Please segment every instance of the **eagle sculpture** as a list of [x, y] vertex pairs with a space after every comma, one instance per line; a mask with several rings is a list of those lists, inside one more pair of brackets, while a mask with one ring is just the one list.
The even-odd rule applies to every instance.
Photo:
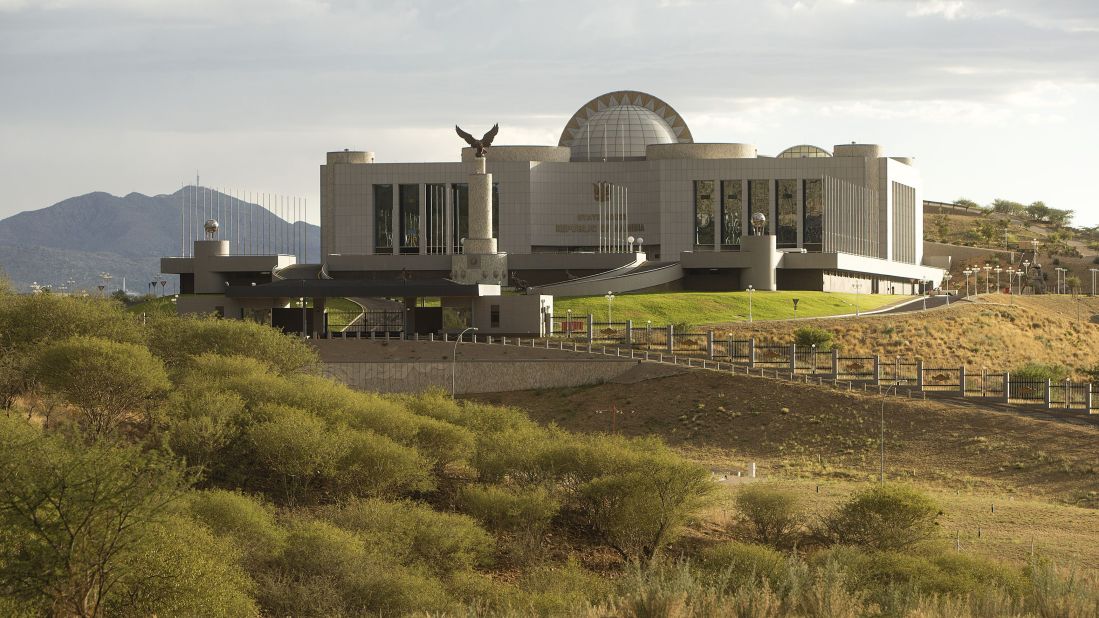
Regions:
[[472, 135], [464, 131], [457, 125], [455, 127], [457, 134], [461, 137], [472, 147], [476, 149], [475, 157], [484, 158], [486, 155], [486, 149], [490, 146], [500, 127], [496, 124], [479, 140], [475, 139]]

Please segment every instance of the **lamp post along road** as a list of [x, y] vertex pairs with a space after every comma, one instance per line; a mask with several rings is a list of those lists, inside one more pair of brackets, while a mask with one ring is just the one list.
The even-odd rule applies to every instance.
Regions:
[[749, 285], [747, 289], [748, 293], [749, 315], [749, 323], [751, 324], [753, 321], [753, 309], [752, 300], [754, 289], [753, 285]]
[[612, 303], [615, 297], [612, 291], [608, 291], [605, 297], [607, 300], [608, 305], [607, 318], [608, 326], [612, 321]]
[[471, 331], [476, 331], [479, 329], [475, 327], [466, 327], [458, 336], [455, 341], [452, 357], [452, 385], [451, 394], [454, 399], [456, 392], [456, 361], [458, 346], [466, 332]]

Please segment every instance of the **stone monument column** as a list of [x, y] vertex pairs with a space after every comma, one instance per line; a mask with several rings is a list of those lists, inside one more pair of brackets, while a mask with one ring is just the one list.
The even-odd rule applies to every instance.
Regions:
[[469, 201], [468, 208], [469, 224], [468, 228], [469, 236], [465, 243], [465, 253], [482, 255], [493, 254], [497, 253], [497, 242], [492, 233], [492, 175], [486, 172], [486, 159], [482, 157], [476, 157], [473, 162], [474, 168], [468, 179], [468, 191]]
[[485, 284], [508, 285], [507, 254], [499, 252], [492, 230], [492, 175], [487, 173], [485, 151], [495, 135], [496, 126], [481, 140], [476, 140], [456, 127], [459, 134], [478, 150], [473, 162], [473, 168], [468, 177], [468, 236], [462, 246], [462, 253], [453, 256], [452, 263], [451, 279], [464, 284]]

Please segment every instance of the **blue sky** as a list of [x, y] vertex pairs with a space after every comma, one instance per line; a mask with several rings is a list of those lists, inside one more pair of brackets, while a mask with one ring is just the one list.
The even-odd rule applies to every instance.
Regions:
[[5, 190], [0, 217], [90, 191], [170, 193], [199, 169], [206, 185], [307, 196], [317, 222], [318, 167], [328, 149], [373, 149], [380, 161], [447, 161], [458, 159], [457, 122], [475, 133], [499, 121], [499, 144], [556, 143], [569, 116], [586, 101], [609, 90], [628, 89], [650, 92], [677, 107], [699, 142], [751, 142], [767, 155], [799, 142], [826, 146], [853, 141], [883, 144], [889, 155], [916, 157], [929, 199], [969, 198], [985, 203], [999, 197], [1075, 209], [1080, 223], [1099, 224], [1099, 206], [1091, 180], [1099, 160], [1099, 1], [813, 0], [606, 2], [467, 1], [401, 2], [290, 0], [0, 0], [0, 185]]

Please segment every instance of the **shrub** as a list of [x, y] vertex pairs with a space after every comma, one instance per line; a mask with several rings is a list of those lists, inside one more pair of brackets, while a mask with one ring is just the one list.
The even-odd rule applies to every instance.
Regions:
[[401, 445], [388, 438], [369, 431], [343, 429], [339, 431], [346, 442], [346, 448], [329, 483], [332, 493], [340, 497], [399, 497], [415, 492], [425, 492], [436, 488], [431, 475], [431, 462], [415, 449]]
[[34, 374], [46, 390], [59, 394], [79, 411], [78, 421], [83, 429], [94, 437], [113, 431], [131, 414], [147, 412], [157, 398], [167, 391], [170, 386], [163, 364], [142, 346], [90, 337], [74, 337], [53, 344], [43, 350], [35, 361]]
[[743, 520], [749, 529], [749, 536], [757, 542], [778, 547], [786, 547], [792, 544], [802, 523], [802, 513], [800, 509], [798, 496], [791, 491], [774, 485], [757, 483], [744, 486], [736, 495], [735, 502]]
[[779, 588], [786, 578], [787, 560], [783, 554], [769, 547], [759, 545], [735, 542], [727, 542], [705, 549], [699, 557], [699, 565], [704, 571], [721, 576], [729, 588], [734, 589], [747, 585], [756, 585], [765, 581], [773, 590]]
[[627, 561], [636, 560], [647, 563], [680, 534], [683, 527], [710, 498], [714, 489], [709, 472], [702, 467], [673, 455], [654, 454], [642, 459], [632, 470], [597, 477], [580, 488], [579, 503], [587, 522], [601, 539]]
[[[270, 416], [270, 420], [253, 425], [247, 433], [255, 460], [262, 466], [251, 481], [259, 488], [274, 492], [283, 500], [291, 503], [307, 498], [311, 488], [323, 480], [333, 477], [338, 470], [338, 462], [346, 456], [349, 449], [347, 437], [340, 432], [330, 431], [322, 420], [302, 410], [286, 406], [265, 406], [263, 413]], [[269, 478], [262, 478], [263, 470], [269, 471]]]
[[346, 530], [353, 531], [365, 546], [401, 564], [423, 568], [440, 576], [488, 564], [493, 550], [493, 539], [468, 516], [434, 511], [430, 507], [409, 501], [390, 502], [374, 499], [354, 500], [343, 506], [330, 506], [317, 511], [320, 517]]
[[806, 326], [798, 328], [795, 332], [795, 345], [808, 347], [815, 344], [818, 352], [826, 352], [831, 350], [834, 338], [832, 333], [824, 329], [813, 326]]
[[1030, 362], [1011, 371], [1011, 378], [1014, 380], [1030, 380], [1043, 382], [1049, 380], [1055, 383], [1063, 381], [1070, 376], [1070, 371], [1067, 367], [1060, 365]]
[[491, 530], [516, 533], [524, 531], [533, 535], [539, 535], [546, 529], [559, 508], [559, 504], [546, 488], [513, 489], [495, 485], [472, 485], [461, 488], [459, 495], [459, 500], [462, 510], [482, 523]]
[[190, 512], [217, 535], [231, 539], [244, 553], [245, 563], [253, 569], [257, 568], [278, 556], [286, 544], [287, 532], [276, 522], [273, 508], [261, 501], [237, 492], [221, 490], [210, 490], [191, 494], [189, 501]]
[[223, 452], [240, 434], [239, 424], [245, 415], [243, 400], [233, 392], [207, 389], [194, 392], [189, 389], [185, 391], [175, 390], [169, 398], [166, 408], [165, 421], [167, 425], [164, 431], [165, 443], [172, 452], [181, 457], [191, 466], [202, 468], [208, 475], [215, 474], [223, 456]]
[[184, 366], [190, 358], [208, 353], [226, 356], [244, 356], [261, 361], [281, 375], [314, 368], [318, 361], [315, 351], [299, 338], [287, 335], [275, 328], [244, 320], [226, 320], [209, 317], [187, 317], [167, 316], [153, 320], [147, 330], [149, 347], [171, 370]]
[[855, 495], [824, 520], [824, 536], [835, 543], [860, 546], [881, 550], [898, 550], [907, 548], [934, 537], [937, 526], [936, 518], [941, 513], [936, 503], [926, 495], [906, 486], [898, 485], [884, 485], [863, 491]]

